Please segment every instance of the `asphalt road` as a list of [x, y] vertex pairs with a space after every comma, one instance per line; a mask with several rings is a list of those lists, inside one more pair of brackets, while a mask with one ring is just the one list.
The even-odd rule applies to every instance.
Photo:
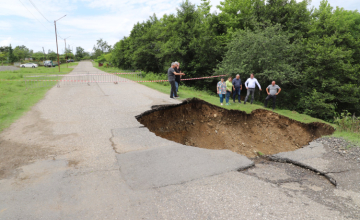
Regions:
[[[0, 134], [0, 148], [9, 148], [6, 154], [14, 158], [14, 169], [6, 172], [0, 180], [0, 219], [340, 219], [355, 218], [356, 214], [350, 217], [348, 211], [358, 208], [357, 195], [346, 189], [337, 189], [328, 180], [306, 170], [310, 175], [319, 176], [315, 182], [300, 181], [295, 178], [308, 178], [308, 176], [290, 177], [296, 168], [277, 167], [277, 165], [256, 164], [245, 157], [226, 150], [209, 150], [185, 146], [156, 136], [144, 128], [134, 117], [156, 105], [178, 103], [166, 95], [133, 82], [116, 83], [67, 85], [52, 88], [43, 99], [25, 115]], [[324, 198], [335, 202], [342, 202], [341, 197], [346, 199], [348, 206], [340, 207], [313, 197], [311, 192], [329, 192], [332, 196]], [[71, 74], [84, 71], [99, 72], [90, 62], [80, 62]], [[15, 154], [10, 153], [17, 149], [24, 149]]]

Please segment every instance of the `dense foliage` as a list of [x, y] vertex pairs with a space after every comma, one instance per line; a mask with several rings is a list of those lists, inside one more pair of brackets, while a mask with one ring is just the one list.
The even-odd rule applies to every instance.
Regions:
[[[196, 6], [187, 0], [178, 7], [176, 13], [164, 15], [161, 19], [154, 15], [147, 20], [134, 26], [129, 36], [124, 38], [115, 44], [111, 52], [111, 62], [120, 68], [127, 69], [141, 69], [142, 71], [164, 74], [172, 61], [181, 61], [183, 71], [190, 77], [206, 76], [221, 73], [234, 75], [239, 73], [244, 81], [253, 72], [264, 88], [274, 79], [283, 90], [278, 100], [281, 107], [306, 113], [313, 116], [328, 120], [333, 120], [335, 115], [345, 110], [360, 115], [360, 13], [356, 11], [348, 11], [341, 8], [333, 9], [327, 1], [323, 0], [318, 8], [310, 8], [309, 0], [298, 1], [294, 0], [223, 0], [218, 7], [219, 13], [210, 13], [210, 4], [208, 0], [202, 0], [202, 5]], [[199, 88], [213, 89], [215, 81], [207, 80], [186, 83]], [[257, 100], [263, 100], [265, 92], [257, 94]]]

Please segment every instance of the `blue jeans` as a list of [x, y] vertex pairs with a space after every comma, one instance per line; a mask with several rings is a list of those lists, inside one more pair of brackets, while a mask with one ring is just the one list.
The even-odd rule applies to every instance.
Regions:
[[235, 98], [237, 94], [238, 96], [238, 101], [240, 104], [241, 100], [240, 97], [242, 96], [240, 95], [241, 91], [240, 88], [235, 88], [235, 90], [233, 94], [233, 100], [235, 103]]
[[226, 103], [229, 103], [229, 99], [231, 95], [231, 92], [230, 91], [226, 91]]
[[[176, 90], [176, 92], [178, 92], [179, 84], [176, 80], [175, 82]], [[175, 97], [175, 94], [174, 95]]]
[[219, 94], [220, 99], [220, 103], [223, 103], [224, 95], [226, 94]]

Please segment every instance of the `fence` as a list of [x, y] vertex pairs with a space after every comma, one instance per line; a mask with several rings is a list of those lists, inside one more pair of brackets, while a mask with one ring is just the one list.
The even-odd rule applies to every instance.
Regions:
[[76, 71], [78, 72], [63, 75], [61, 74], [53, 74], [49, 75], [45, 74], [26, 76], [23, 77], [25, 82], [26, 88], [37, 87], [47, 87], [57, 85], [57, 87], [85, 84], [89, 85], [99, 83], [112, 83], [117, 84], [120, 82], [141, 81], [142, 77], [141, 72], [132, 72], [114, 73], [92, 72], [80, 72]]

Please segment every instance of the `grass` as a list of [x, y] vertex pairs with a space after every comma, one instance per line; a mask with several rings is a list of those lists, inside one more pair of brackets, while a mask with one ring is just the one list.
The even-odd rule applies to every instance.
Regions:
[[[0, 71], [0, 79], [15, 80], [20, 80], [18, 81], [0, 81], [0, 131], [1, 131], [10, 126], [13, 122], [19, 118], [34, 105], [45, 96], [46, 92], [56, 84], [56, 82], [49, 82], [45, 84], [41, 84], [41, 82], [33, 83], [32, 86], [27, 88], [23, 80], [25, 76], [36, 75], [59, 74], [59, 70], [58, 67], [51, 68], [39, 67], [37, 68], [20, 68], [19, 70], [11, 71]], [[66, 74], [72, 71], [74, 68], [66, 68], [66, 64], [61, 64], [61, 70], [60, 74]], [[69, 66], [73, 66], [77, 65], [77, 63], [69, 63]]]
[[[228, 109], [244, 111], [250, 114], [253, 110], [260, 109], [265, 109], [262, 103], [246, 104], [247, 105], [237, 103], [233, 104], [231, 99], [231, 106], [220, 106], [219, 97], [215, 94], [205, 91], [197, 90], [191, 87], [187, 87], [182, 84], [179, 89], [180, 92], [179, 95], [180, 100], [195, 97], [201, 99], [205, 101], [223, 108]], [[274, 112], [300, 122], [307, 123], [317, 122], [329, 124], [335, 128], [337, 128], [337, 125], [309, 116], [310, 115], [301, 114], [295, 111], [280, 109], [276, 109]], [[340, 137], [358, 145], [360, 145], [360, 134], [358, 133], [349, 132], [336, 130], [334, 134], [329, 137]], [[139, 83], [156, 90], [165, 94], [169, 94], [170, 90], [170, 86], [168, 82], [160, 83]], [[124, 72], [119, 69], [114, 67], [110, 68], [102, 67], [98, 67], [97, 63], [93, 62], [93, 65], [97, 68], [105, 72]], [[154, 80], [154, 74], [143, 74], [143, 80]], [[162, 79], [167, 77], [165, 75], [157, 78], [158, 79]], [[129, 78], [129, 76], [125, 75], [121, 75], [121, 77]]]

